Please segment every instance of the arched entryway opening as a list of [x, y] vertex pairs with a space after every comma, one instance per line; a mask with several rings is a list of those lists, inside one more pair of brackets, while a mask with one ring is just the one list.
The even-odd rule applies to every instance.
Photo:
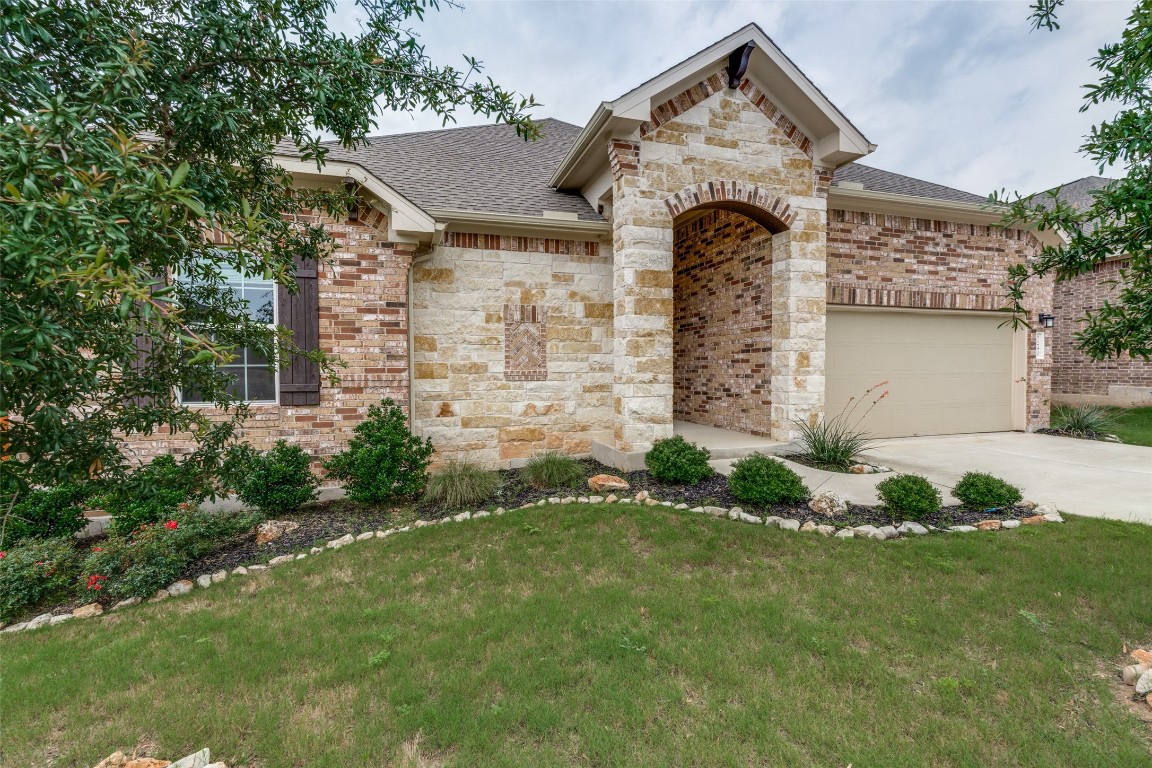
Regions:
[[773, 237], [788, 230], [787, 223], [763, 208], [739, 201], [708, 201], [680, 213], [673, 222], [673, 420], [768, 437], [772, 434], [773, 262]]

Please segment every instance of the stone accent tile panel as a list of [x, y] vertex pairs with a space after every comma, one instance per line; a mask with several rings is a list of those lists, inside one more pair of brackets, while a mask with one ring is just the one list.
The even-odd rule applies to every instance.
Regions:
[[771, 434], [771, 358], [772, 336], [771, 233], [739, 213], [713, 210], [675, 229], [674, 415], [677, 419], [760, 435]]
[[1152, 361], [1131, 358], [1128, 354], [1097, 362], [1076, 348], [1075, 334], [1083, 328], [1086, 314], [1101, 307], [1105, 301], [1115, 298], [1123, 278], [1121, 271], [1131, 266], [1129, 260], [1113, 260], [1096, 265], [1092, 271], [1055, 284], [1052, 314], [1056, 317], [1055, 325], [1050, 331], [1053, 337], [1053, 392], [1066, 395], [1110, 396], [1109, 387], [1152, 387]]
[[506, 304], [504, 308], [504, 343], [505, 347], [504, 368], [505, 379], [509, 381], [540, 381], [547, 380], [547, 362], [546, 329], [547, 308], [534, 305]]

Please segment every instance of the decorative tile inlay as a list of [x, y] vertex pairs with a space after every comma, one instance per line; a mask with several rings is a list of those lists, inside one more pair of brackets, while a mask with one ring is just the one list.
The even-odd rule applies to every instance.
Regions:
[[547, 379], [547, 363], [546, 328], [547, 308], [536, 305], [505, 304], [504, 309], [505, 333], [505, 379], [511, 381], [538, 381]]

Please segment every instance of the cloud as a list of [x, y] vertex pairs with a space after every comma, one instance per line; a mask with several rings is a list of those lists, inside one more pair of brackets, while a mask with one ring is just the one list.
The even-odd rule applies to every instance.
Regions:
[[[865, 163], [982, 194], [998, 189], [1034, 191], [1098, 172], [1077, 150], [1090, 126], [1109, 113], [1103, 108], [1081, 115], [1082, 85], [1095, 79], [1088, 61], [1102, 44], [1118, 40], [1133, 1], [1073, 3], [1061, 13], [1062, 29], [1054, 33], [1030, 31], [1027, 2], [510, 2], [501, 0], [465, 0], [463, 9], [446, 7], [414, 25], [429, 53], [439, 63], [461, 64], [464, 52], [484, 61], [485, 73], [506, 87], [535, 96], [544, 106], [535, 113], [583, 125], [601, 101], [613, 99], [750, 21], [755, 21], [879, 148]], [[379, 121], [381, 133], [434, 129], [441, 126], [434, 114], [388, 114]], [[338, 29], [354, 33], [357, 12], [350, 0], [340, 0], [333, 22]], [[486, 118], [460, 113], [457, 125], [486, 123]]]

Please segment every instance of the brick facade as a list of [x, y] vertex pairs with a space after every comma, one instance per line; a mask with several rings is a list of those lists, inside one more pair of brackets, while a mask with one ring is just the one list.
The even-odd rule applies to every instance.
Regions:
[[674, 322], [674, 417], [686, 421], [760, 435], [771, 434], [771, 356], [772, 338], [771, 233], [740, 213], [711, 210], [675, 229]]
[[[828, 215], [828, 300], [829, 304], [960, 310], [999, 310], [1007, 304], [1004, 286], [1010, 265], [1019, 263], [1039, 250], [1039, 244], [1031, 233], [1019, 230], [1004, 230], [991, 226], [831, 209]], [[1029, 331], [1027, 343], [1028, 397], [1026, 416], [1029, 430], [1048, 426], [1052, 381], [1052, 336], [1046, 333], [1044, 360], [1036, 359], [1036, 335], [1042, 328]], [[1048, 279], [1034, 283], [1028, 291], [1026, 304], [1030, 321], [1035, 325], [1037, 314], [1052, 307], [1052, 281]]]
[[1056, 318], [1053, 334], [1053, 396], [1058, 402], [1091, 402], [1121, 406], [1152, 403], [1152, 362], [1134, 359], [1127, 355], [1101, 361], [1094, 361], [1076, 348], [1075, 333], [1083, 328], [1086, 313], [1101, 307], [1104, 301], [1114, 297], [1118, 291], [1117, 281], [1121, 278], [1119, 271], [1127, 266], [1126, 260], [1114, 260], [1097, 265], [1093, 271], [1056, 284], [1054, 291], [1053, 314]]
[[[322, 221], [337, 243], [329, 261], [318, 266], [320, 306], [319, 323], [319, 347], [347, 364], [338, 371], [340, 383], [332, 387], [326, 379], [321, 379], [320, 406], [252, 405], [251, 414], [238, 433], [241, 439], [264, 451], [278, 439], [289, 439], [318, 459], [337, 452], [350, 440], [352, 428], [362, 419], [369, 406], [389, 397], [408, 410], [407, 272], [415, 247], [387, 242], [387, 223], [382, 213], [372, 210], [359, 222], [338, 221], [303, 212], [297, 216], [310, 222]], [[163, 453], [181, 454], [192, 449], [188, 436], [162, 433], [128, 440], [125, 449], [130, 456], [144, 460]]]
[[[613, 322], [610, 249], [595, 241], [513, 237], [451, 232], [430, 255], [419, 258], [413, 271], [412, 321], [414, 337], [416, 432], [433, 439], [439, 461], [454, 456], [497, 468], [547, 450], [558, 450], [575, 455], [589, 455], [593, 438], [611, 433], [611, 405]], [[521, 345], [532, 340], [518, 335], [527, 319], [533, 333], [543, 331], [544, 353], [535, 357]]]

